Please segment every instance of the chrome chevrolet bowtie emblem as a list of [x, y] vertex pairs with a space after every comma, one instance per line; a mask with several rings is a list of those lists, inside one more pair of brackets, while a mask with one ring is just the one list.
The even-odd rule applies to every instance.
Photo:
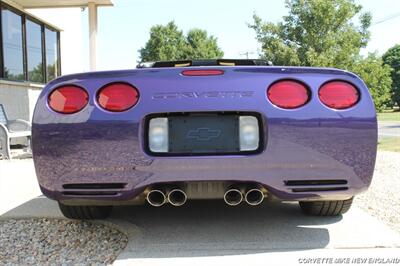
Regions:
[[190, 129], [186, 135], [187, 140], [188, 139], [194, 139], [198, 141], [208, 141], [214, 138], [218, 138], [221, 134], [221, 130], [216, 129], [204, 128], [196, 128], [198, 129], [191, 130]]

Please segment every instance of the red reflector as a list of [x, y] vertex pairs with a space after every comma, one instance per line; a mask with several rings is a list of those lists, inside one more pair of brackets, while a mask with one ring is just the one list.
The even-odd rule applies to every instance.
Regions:
[[83, 109], [87, 105], [88, 101], [88, 93], [83, 89], [77, 86], [73, 85], [66, 85], [68, 86], [63, 86], [56, 89], [49, 95], [48, 100], [49, 107], [53, 110], [60, 113], [66, 114], [70, 114], [75, 113]]
[[267, 92], [268, 99], [275, 105], [282, 108], [288, 109], [292, 109], [300, 107], [307, 103], [309, 99], [309, 91], [302, 83], [290, 80], [286, 80], [277, 82], [270, 86]]
[[97, 99], [100, 106], [105, 109], [109, 111], [116, 112], [120, 112], [125, 111], [133, 107], [138, 102], [139, 96], [138, 90], [134, 87], [128, 84], [124, 83], [114, 83], [107, 85], [101, 89], [98, 95]]
[[345, 109], [354, 106], [358, 102], [359, 98], [359, 92], [354, 86], [347, 82], [339, 81], [334, 81], [324, 84], [319, 90], [319, 97], [322, 103], [331, 108], [338, 109]]
[[182, 71], [182, 75], [187, 76], [206, 76], [219, 75], [223, 75], [224, 73], [224, 71], [223, 70], [213, 69], [210, 69], [206, 70], [186, 70]]

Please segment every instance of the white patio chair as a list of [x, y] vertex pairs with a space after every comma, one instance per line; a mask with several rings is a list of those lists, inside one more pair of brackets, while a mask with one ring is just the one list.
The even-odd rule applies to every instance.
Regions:
[[31, 124], [27, 121], [20, 119], [12, 120], [8, 120], [4, 107], [1, 103], [0, 105], [0, 158], [7, 159], [11, 159], [10, 148], [10, 143], [12, 138], [16, 138], [25, 137], [28, 139], [28, 150], [31, 151], [31, 140], [30, 142], [31, 134]]

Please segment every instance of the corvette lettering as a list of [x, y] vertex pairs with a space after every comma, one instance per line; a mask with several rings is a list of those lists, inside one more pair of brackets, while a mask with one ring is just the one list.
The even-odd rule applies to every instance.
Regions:
[[254, 93], [254, 91], [207, 91], [205, 92], [169, 92], [155, 93], [152, 98], [155, 99], [182, 99], [195, 98], [193, 99], [200, 98], [239, 98], [252, 97]]

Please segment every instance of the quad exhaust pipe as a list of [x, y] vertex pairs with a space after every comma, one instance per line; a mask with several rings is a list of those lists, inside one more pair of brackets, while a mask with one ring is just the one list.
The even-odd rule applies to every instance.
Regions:
[[240, 204], [243, 200], [243, 194], [240, 189], [236, 188], [231, 188], [227, 190], [224, 195], [224, 199], [225, 203], [231, 206], [235, 206]]
[[[261, 204], [267, 195], [266, 190], [262, 187], [257, 185], [249, 186], [245, 186], [235, 185], [229, 187], [224, 194], [223, 198], [226, 204], [232, 206], [236, 206], [244, 201], [251, 206], [255, 206]], [[185, 204], [188, 198], [186, 192], [182, 189], [178, 187], [167, 188], [165, 189], [158, 188], [156, 189], [151, 189], [147, 192], [146, 197], [147, 202], [152, 206], [157, 207], [163, 206], [164, 204], [169, 202], [171, 205], [179, 207]]]
[[165, 194], [162, 190], [154, 189], [148, 192], [146, 196], [146, 199], [149, 204], [155, 207], [159, 207], [165, 204], [167, 200], [167, 198]]
[[225, 203], [231, 206], [235, 206], [240, 204], [243, 201], [252, 206], [255, 206], [261, 204], [266, 196], [266, 194], [261, 187], [257, 186], [255, 186], [245, 189], [240, 189], [239, 186], [232, 186], [226, 191], [224, 195], [224, 199]]
[[248, 190], [245, 195], [245, 199], [246, 203], [252, 206], [254, 206], [258, 205], [262, 203], [265, 197], [265, 195], [263, 191], [261, 189], [257, 188], [253, 188], [249, 190]]
[[187, 200], [187, 195], [182, 189], [178, 188], [173, 188], [175, 189], [170, 189], [165, 192], [164, 190], [160, 189], [152, 189], [147, 193], [146, 198], [147, 202], [152, 206], [157, 207], [163, 206], [163, 205], [168, 202], [172, 204], [170, 205], [177, 206], [181, 206], [185, 204]]
[[181, 206], [185, 204], [187, 200], [187, 196], [185, 192], [183, 190], [176, 188], [169, 191], [167, 198], [169, 203], [174, 206]]

